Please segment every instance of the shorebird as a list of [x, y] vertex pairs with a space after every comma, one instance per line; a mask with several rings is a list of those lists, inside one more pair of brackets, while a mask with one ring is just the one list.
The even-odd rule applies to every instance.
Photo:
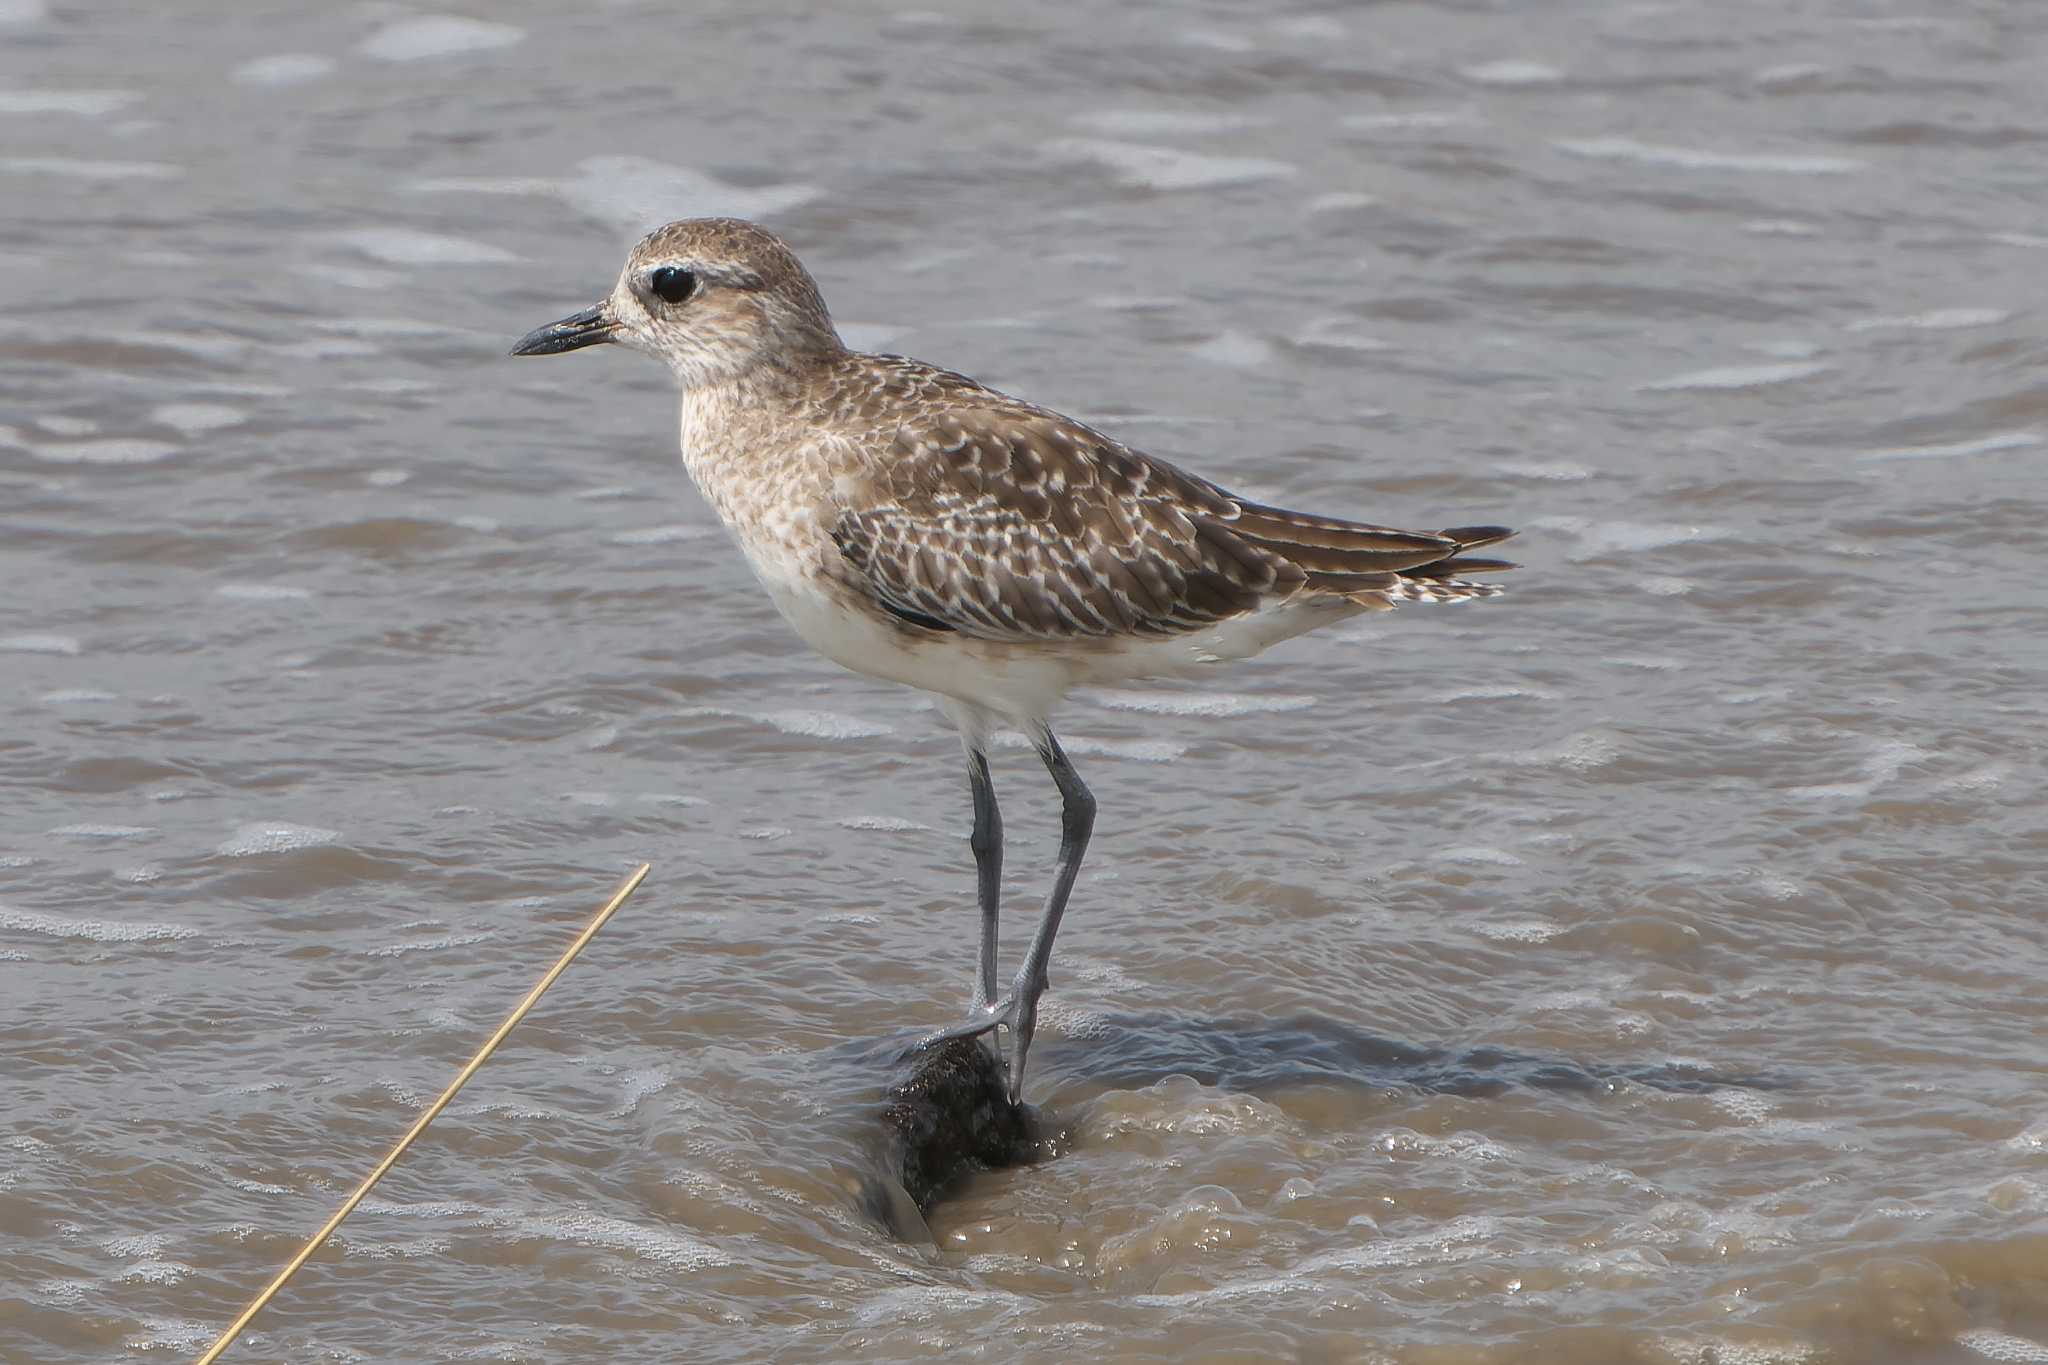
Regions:
[[[1071, 688], [1200, 673], [1324, 625], [1405, 602], [1456, 602], [1500, 591], [1462, 575], [1514, 567], [1467, 553], [1513, 534], [1491, 525], [1419, 533], [1266, 506], [1121, 443], [1076, 420], [911, 358], [856, 352], [841, 342], [813, 278], [782, 240], [746, 220], [711, 218], [670, 222], [639, 241], [604, 301], [525, 335], [511, 354], [546, 355], [614, 342], [664, 361], [681, 389], [681, 460], [781, 613], [811, 647], [845, 668], [933, 693], [963, 740], [970, 788], [981, 934], [967, 1018], [927, 1041], [1009, 1030], [1008, 1097], [1017, 1104], [1056, 935], [1094, 826], [1096, 803], [1055, 737], [1050, 718]], [[987, 755], [991, 735], [1008, 727], [1028, 737], [1062, 797], [1061, 839], [1054, 882], [1011, 990], [998, 997], [998, 918], [1004, 838]]]

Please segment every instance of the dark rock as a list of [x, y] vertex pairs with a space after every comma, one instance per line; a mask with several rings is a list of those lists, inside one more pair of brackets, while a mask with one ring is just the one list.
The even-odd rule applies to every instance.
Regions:
[[885, 1168], [891, 1178], [881, 1183], [895, 1188], [868, 1188], [865, 1201], [870, 1213], [899, 1236], [926, 1236], [921, 1219], [959, 1181], [976, 1170], [1000, 1169], [1038, 1159], [1044, 1146], [1036, 1113], [1008, 1100], [1004, 1065], [977, 1039], [958, 1039], [928, 1047], [914, 1047], [901, 1058], [909, 1071], [886, 1092], [881, 1118]]

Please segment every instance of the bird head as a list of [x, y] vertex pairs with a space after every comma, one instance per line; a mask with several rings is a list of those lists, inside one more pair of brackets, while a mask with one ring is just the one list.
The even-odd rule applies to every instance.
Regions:
[[672, 221], [646, 236], [633, 248], [611, 293], [596, 305], [530, 332], [511, 351], [518, 356], [555, 354], [598, 344], [616, 343], [650, 354], [667, 364], [685, 390], [738, 377], [759, 366], [790, 368], [843, 349], [814, 281], [790, 249], [773, 234], [750, 222], [725, 217]]

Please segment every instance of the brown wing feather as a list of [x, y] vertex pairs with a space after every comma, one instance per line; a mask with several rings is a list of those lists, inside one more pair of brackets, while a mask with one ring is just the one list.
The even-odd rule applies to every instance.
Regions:
[[1246, 501], [1164, 461], [1132, 450], [1082, 425], [947, 372], [889, 356], [870, 359], [910, 401], [893, 405], [893, 450], [832, 529], [846, 562], [882, 606], [909, 623], [994, 640], [1023, 641], [1126, 635], [1161, 637], [1193, 631], [1304, 592], [1346, 595], [1393, 593], [1401, 576], [1436, 581], [1496, 562], [1456, 560], [1462, 551], [1512, 534], [1491, 526], [1426, 534], [1303, 514]]
[[902, 431], [874, 499], [859, 499], [842, 514], [832, 533], [842, 553], [884, 605], [976, 637], [1009, 640], [1174, 635], [1251, 611], [1268, 597], [1289, 595], [1304, 586], [1307, 575], [1284, 557], [1239, 535], [1227, 524], [1236, 504], [1213, 486], [1047, 413], [954, 411], [937, 415], [919, 429]]

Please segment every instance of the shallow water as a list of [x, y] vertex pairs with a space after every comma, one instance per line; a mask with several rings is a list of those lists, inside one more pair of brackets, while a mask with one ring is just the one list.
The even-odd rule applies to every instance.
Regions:
[[[2040, 748], [2048, 685], [2042, 518], [2048, 421], [2045, 8], [1901, 3], [962, 7], [939, 11], [645, 6], [163, 8], [0, 2], [0, 670], [8, 713], [0, 755], [0, 1359], [71, 1362], [192, 1357], [329, 1212], [634, 862], [654, 878], [230, 1359], [426, 1360], [1919, 1361], [2048, 1361], [2048, 946]], [[1053, 404], [1257, 495], [1403, 525], [1515, 523], [1525, 569], [1503, 601], [1395, 614], [1294, 642], [1207, 685], [1080, 698], [1064, 730], [1103, 812], [1060, 951], [1029, 1090], [1069, 1135], [1056, 1161], [974, 1181], [909, 1245], [871, 1227], [856, 1197], [883, 1040], [950, 1019], [966, 994], [975, 919], [958, 748], [928, 703], [811, 658], [776, 619], [676, 465], [666, 376], [623, 355], [511, 362], [510, 340], [606, 289], [628, 240], [669, 215], [762, 215], [798, 245], [856, 344], [918, 353]], [[1051, 869], [1053, 793], [1027, 752], [1002, 754], [1014, 953]]]

